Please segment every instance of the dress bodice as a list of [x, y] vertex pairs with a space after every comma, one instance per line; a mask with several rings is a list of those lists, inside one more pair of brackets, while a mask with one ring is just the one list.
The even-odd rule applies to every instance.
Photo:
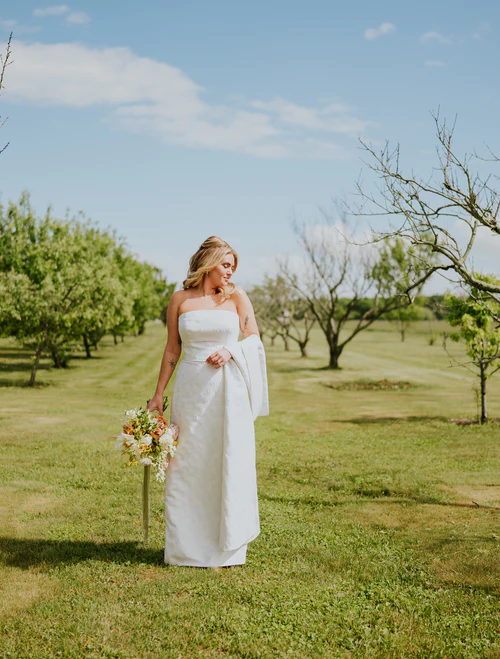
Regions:
[[214, 352], [227, 345], [237, 343], [239, 335], [239, 317], [237, 313], [227, 310], [202, 309], [185, 312], [179, 316], [179, 332], [182, 343], [184, 354], [183, 360], [188, 362], [195, 361], [204, 361]]

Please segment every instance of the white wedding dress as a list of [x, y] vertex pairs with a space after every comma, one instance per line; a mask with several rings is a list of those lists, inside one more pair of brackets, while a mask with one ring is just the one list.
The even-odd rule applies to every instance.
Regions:
[[[267, 385], [263, 347], [256, 334], [238, 343], [240, 317], [234, 312], [223, 310], [194, 310], [179, 315], [179, 328], [184, 354], [177, 370], [172, 399], [171, 422], [177, 424], [180, 430], [177, 451], [166, 473], [165, 516], [166, 523], [165, 562], [169, 564], [204, 567], [226, 566], [245, 563], [247, 544], [259, 534], [259, 522], [255, 460], [254, 417], [260, 414], [267, 414]], [[234, 357], [218, 370], [206, 362], [207, 356], [226, 346]]]

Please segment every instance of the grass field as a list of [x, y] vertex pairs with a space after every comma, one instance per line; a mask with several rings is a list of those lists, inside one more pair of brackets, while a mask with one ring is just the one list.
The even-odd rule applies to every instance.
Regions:
[[[50, 370], [43, 363], [37, 388], [30, 390], [18, 385], [28, 379], [30, 358], [9, 341], [0, 341], [0, 657], [35, 659], [56, 657], [115, 658], [267, 657], [500, 658], [500, 424], [458, 425], [450, 421], [476, 415], [471, 376], [461, 369], [450, 369], [441, 345], [428, 346], [428, 324], [414, 328], [403, 345], [391, 327], [381, 323], [355, 340], [345, 353], [341, 372], [323, 370], [328, 355], [320, 335], [315, 333], [308, 358], [267, 346], [272, 414], [257, 423], [258, 472], [262, 533], [250, 546], [246, 566], [216, 570], [170, 567], [162, 564], [163, 527], [161, 486], [153, 484], [151, 541], [147, 549], [141, 544], [140, 469], [125, 469], [113, 447], [124, 409], [143, 404], [153, 391], [165, 337], [163, 326], [150, 325], [147, 334], [115, 346], [107, 340], [94, 360], [75, 359], [67, 371]], [[490, 416], [500, 418], [500, 375], [490, 385]]]

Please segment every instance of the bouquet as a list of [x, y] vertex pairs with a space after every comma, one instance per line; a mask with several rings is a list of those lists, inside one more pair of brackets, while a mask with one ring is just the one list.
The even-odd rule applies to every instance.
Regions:
[[178, 441], [179, 429], [176, 425], [167, 423], [163, 416], [155, 416], [147, 409], [140, 408], [126, 411], [122, 432], [116, 439], [116, 448], [121, 452], [128, 466], [141, 464], [146, 467], [153, 467], [155, 472], [155, 479], [159, 482], [165, 482], [165, 472], [168, 467], [170, 460], [175, 454]]
[[[169, 465], [171, 459], [175, 454], [178, 442], [179, 428], [173, 424], [168, 424], [163, 416], [154, 416], [148, 409], [138, 408], [139, 409], [126, 411], [122, 432], [116, 439], [116, 448], [120, 450], [128, 466], [142, 464], [144, 469], [142, 496], [143, 512], [143, 522], [144, 544], [148, 541], [150, 510], [150, 498], [149, 491], [151, 467], [154, 467], [156, 480], [163, 483], [165, 479], [165, 472]], [[165, 409], [167, 398], [163, 399], [163, 408]]]

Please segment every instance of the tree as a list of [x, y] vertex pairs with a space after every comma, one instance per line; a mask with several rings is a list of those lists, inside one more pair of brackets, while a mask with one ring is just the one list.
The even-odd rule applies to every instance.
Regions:
[[[377, 152], [368, 144], [361, 142], [368, 157], [368, 165], [379, 180], [378, 193], [368, 193], [361, 182], [356, 185], [363, 202], [356, 210], [357, 214], [373, 216], [386, 216], [399, 220], [389, 231], [377, 233], [381, 238], [393, 235], [402, 237], [415, 247], [426, 247], [427, 253], [439, 257], [422, 264], [422, 277], [412, 282], [408, 292], [416, 293], [421, 285], [435, 272], [458, 275], [458, 279], [471, 289], [487, 293], [498, 302], [500, 298], [500, 284], [478, 274], [474, 266], [474, 251], [479, 237], [483, 235], [496, 239], [500, 234], [500, 194], [491, 184], [496, 177], [489, 174], [481, 175], [472, 165], [474, 161], [485, 160], [469, 153], [460, 158], [456, 153], [453, 145], [455, 126], [450, 127], [437, 115], [433, 115], [436, 129], [438, 164], [429, 177], [419, 177], [412, 173], [405, 173], [400, 163], [400, 146], [392, 150], [387, 143], [381, 152]], [[488, 161], [498, 164], [500, 159], [492, 153]]]
[[[339, 361], [345, 347], [362, 331], [383, 315], [396, 309], [408, 306], [412, 302], [404, 292], [415, 280], [421, 277], [421, 250], [407, 247], [401, 238], [386, 239], [376, 246], [357, 246], [341, 237], [349, 233], [347, 225], [343, 224], [341, 230], [337, 228], [331, 215], [323, 214], [323, 225], [292, 224], [304, 254], [303, 270], [299, 273], [286, 261], [281, 262], [282, 275], [301, 298], [306, 302], [313, 317], [317, 320], [329, 347], [329, 369], [339, 369]], [[363, 312], [360, 308], [359, 301], [367, 297], [369, 292], [374, 303]], [[355, 315], [359, 316], [352, 325], [347, 324]]]
[[402, 343], [404, 342], [406, 337], [406, 332], [414, 322], [421, 320], [425, 317], [422, 298], [418, 297], [413, 302], [413, 303], [403, 307], [399, 307], [388, 313], [384, 317], [396, 325], [400, 334]]
[[109, 254], [112, 237], [89, 226], [75, 221], [61, 222], [52, 218], [49, 210], [43, 219], [37, 219], [30, 205], [29, 195], [23, 193], [19, 205], [11, 203], [5, 216], [0, 217], [0, 296], [2, 300], [0, 308], [0, 326], [2, 334], [13, 336], [25, 345], [34, 349], [35, 355], [30, 384], [34, 384], [40, 357], [45, 353], [51, 355], [56, 367], [66, 366], [68, 359], [67, 344], [91, 329], [101, 328], [106, 322], [113, 299], [121, 291]]
[[90, 223], [73, 219], [62, 222], [53, 218], [49, 210], [42, 219], [36, 217], [30, 204], [29, 195], [25, 193], [18, 204], [10, 203], [6, 214], [0, 207], [0, 335], [13, 337], [35, 352], [30, 384], [34, 384], [40, 359], [45, 354], [51, 355], [55, 367], [67, 366], [72, 345], [83, 340], [87, 356], [91, 358], [91, 346], [96, 348], [102, 337], [109, 332], [126, 331], [143, 332], [147, 321], [160, 316], [168, 285], [158, 268], [138, 261], [113, 234], [99, 229]]
[[[5, 55], [0, 55], [0, 95], [4, 87], [4, 81], [6, 70], [10, 63], [9, 60], [12, 54], [11, 47], [13, 33], [11, 32], [8, 40]], [[3, 119], [0, 114], [0, 129], [4, 124], [7, 119]], [[0, 148], [0, 154], [9, 146], [9, 142]]]
[[262, 285], [256, 286], [249, 292], [256, 314], [257, 321], [262, 335], [267, 332], [272, 337], [279, 335], [284, 341], [285, 350], [289, 350], [289, 340], [294, 341], [298, 345], [301, 352], [301, 357], [307, 357], [307, 345], [309, 341], [311, 330], [315, 322], [305, 301], [298, 297], [294, 290], [282, 276], [270, 277], [266, 275]]
[[[466, 345], [466, 351], [470, 361], [459, 364], [471, 370], [479, 379], [480, 404], [481, 408], [480, 420], [483, 425], [487, 420], [487, 380], [500, 369], [500, 325], [495, 319], [500, 313], [499, 305], [486, 293], [477, 289], [472, 289], [466, 298], [448, 294], [446, 299], [450, 310], [448, 321], [452, 326], [459, 328], [458, 332], [451, 334], [450, 338], [457, 342], [463, 339]], [[486, 283], [494, 285], [500, 284], [500, 280], [492, 276], [483, 276], [476, 273], [474, 276], [479, 279], [485, 279]], [[471, 365], [475, 370], [470, 369]]]

